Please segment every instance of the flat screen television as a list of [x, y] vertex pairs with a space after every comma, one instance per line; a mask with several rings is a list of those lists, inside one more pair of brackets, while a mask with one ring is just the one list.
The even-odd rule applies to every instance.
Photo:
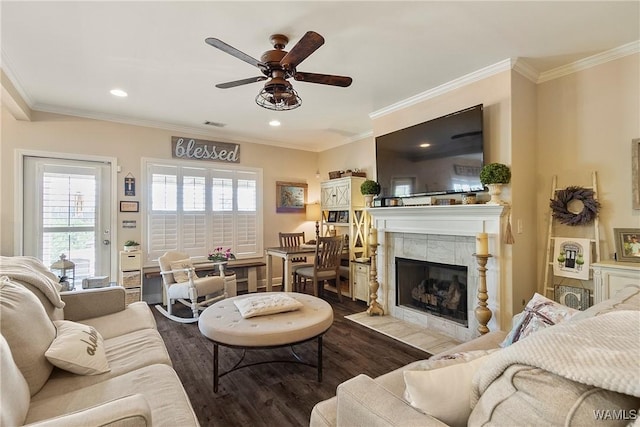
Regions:
[[376, 137], [376, 154], [377, 180], [381, 186], [380, 197], [384, 198], [461, 193], [479, 191], [484, 189], [478, 177], [484, 161], [483, 142], [483, 105], [481, 104], [384, 135]]

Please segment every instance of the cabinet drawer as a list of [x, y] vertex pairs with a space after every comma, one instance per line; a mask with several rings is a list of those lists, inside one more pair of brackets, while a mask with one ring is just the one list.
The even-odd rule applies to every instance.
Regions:
[[141, 286], [141, 271], [133, 271], [121, 272], [121, 285], [126, 288], [131, 287], [137, 287]]
[[121, 253], [120, 258], [120, 270], [124, 271], [131, 270], [139, 270], [141, 267], [141, 253], [130, 254], [132, 253]]

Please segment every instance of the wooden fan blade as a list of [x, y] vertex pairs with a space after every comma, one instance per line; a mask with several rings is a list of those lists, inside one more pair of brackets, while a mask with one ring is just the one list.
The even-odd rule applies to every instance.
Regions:
[[249, 78], [228, 82], [214, 85], [218, 88], [222, 88], [223, 89], [235, 87], [242, 85], [247, 84], [253, 83], [266, 80], [268, 78], [265, 76], [259, 76], [255, 77]]
[[352, 82], [352, 78], [343, 76], [321, 74], [300, 72], [296, 72], [293, 77], [297, 81], [337, 86], [342, 87], [346, 87], [350, 86]]
[[319, 34], [312, 31], [308, 31], [288, 53], [281, 59], [280, 63], [283, 68], [291, 70], [296, 67], [317, 49], [324, 44], [324, 38]]
[[222, 41], [216, 38], [206, 38], [205, 41], [209, 45], [219, 49], [229, 54], [262, 70], [264, 70], [268, 67], [265, 64], [233, 47]]

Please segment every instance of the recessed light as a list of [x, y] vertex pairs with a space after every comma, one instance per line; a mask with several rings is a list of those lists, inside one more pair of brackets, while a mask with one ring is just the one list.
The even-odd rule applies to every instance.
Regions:
[[424, 148], [426, 148], [430, 146], [432, 144], [427, 143], [423, 143], [419, 145], [419, 147]]
[[281, 125], [281, 122], [277, 120], [273, 120], [269, 122], [269, 125], [273, 127], [276, 127]]
[[129, 95], [124, 90], [118, 89], [113, 89], [109, 92], [113, 95], [119, 97], [126, 97]]

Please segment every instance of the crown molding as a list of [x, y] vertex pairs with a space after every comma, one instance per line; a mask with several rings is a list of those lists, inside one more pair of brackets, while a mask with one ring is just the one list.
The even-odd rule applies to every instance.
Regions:
[[517, 72], [532, 82], [537, 83], [540, 75], [539, 71], [525, 61], [521, 58], [516, 58], [515, 61], [512, 61], [512, 66], [513, 70]]
[[536, 83], [541, 83], [559, 78], [568, 75], [599, 65], [640, 52], [640, 40], [634, 41], [610, 50], [597, 54], [591, 56], [575, 62], [541, 73]]
[[441, 95], [494, 75], [511, 69], [512, 59], [507, 59], [486, 67], [423, 92], [379, 110], [373, 112], [368, 115], [372, 120], [388, 114], [398, 111], [426, 100], [434, 98]]
[[29, 94], [24, 90], [24, 87], [21, 83], [20, 79], [14, 71], [10, 61], [7, 55], [4, 50], [0, 49], [0, 66], [11, 83], [24, 102], [32, 109], [33, 101]]

